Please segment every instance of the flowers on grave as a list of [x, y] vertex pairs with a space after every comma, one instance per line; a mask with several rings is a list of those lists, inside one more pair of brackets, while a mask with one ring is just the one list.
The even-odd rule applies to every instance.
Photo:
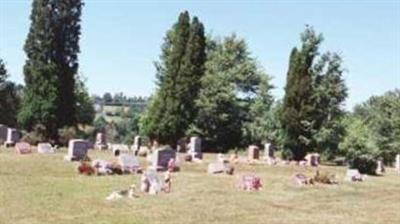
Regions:
[[246, 174], [242, 176], [241, 177], [238, 184], [238, 188], [242, 190], [251, 191], [257, 191], [262, 189], [262, 185], [260, 177], [259, 177], [254, 174]]

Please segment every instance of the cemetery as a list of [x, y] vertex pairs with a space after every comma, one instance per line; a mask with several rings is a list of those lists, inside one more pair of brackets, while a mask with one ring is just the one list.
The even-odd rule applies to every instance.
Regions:
[[[349, 170], [344, 166], [333, 166], [322, 163], [317, 168], [311, 164], [303, 166], [295, 163], [279, 163], [271, 165], [260, 157], [260, 162], [255, 163], [248, 160], [248, 152], [238, 153], [241, 162], [233, 163], [221, 158], [229, 155], [203, 153], [202, 163], [179, 160], [180, 172], [174, 172], [167, 162], [171, 157], [184, 158], [185, 153], [170, 153], [168, 148], [153, 151], [154, 156], [150, 162], [144, 157], [135, 156], [133, 150], [116, 158], [110, 150], [90, 149], [86, 152], [82, 140], [71, 140], [75, 147], [69, 148], [61, 148], [51, 153], [42, 153], [33, 146], [29, 156], [16, 155], [14, 148], [0, 147], [0, 162], [2, 166], [0, 174], [0, 187], [6, 190], [1, 194], [0, 221], [11, 220], [20, 220], [16, 223], [47, 223], [54, 219], [59, 223], [97, 223], [93, 216], [112, 223], [160, 223], [161, 218], [166, 223], [261, 223], [268, 219], [270, 223], [297, 223], [300, 218], [308, 223], [320, 223], [316, 220], [329, 216], [331, 223], [346, 223], [349, 219], [354, 223], [368, 223], [371, 217], [379, 221], [373, 223], [396, 223], [400, 218], [396, 208], [400, 199], [400, 176], [396, 166], [386, 167], [384, 175], [373, 176], [361, 174], [356, 170]], [[79, 161], [70, 162], [64, 160], [64, 155], [86, 157], [94, 159], [82, 168]], [[113, 164], [129, 172], [133, 168], [141, 168], [144, 172], [130, 172], [124, 175], [112, 175], [117, 173]], [[79, 175], [78, 168], [86, 169], [91, 175]], [[235, 171], [229, 175], [224, 174], [227, 167], [234, 167]], [[40, 143], [41, 148], [48, 149], [48, 144]], [[196, 206], [197, 210], [195, 216], [191, 206]], [[282, 219], [275, 214], [287, 214]], [[155, 167], [164, 168], [156, 171]], [[387, 215], [381, 217], [382, 212]], [[327, 209], [320, 210], [321, 206]], [[336, 176], [331, 180], [332, 174]]]
[[218, 1], [50, 0], [0, 0], [0, 224], [195, 224], [199, 223], [232, 224], [400, 224], [400, 73], [399, 53], [400, 1], [332, 2], [327, 4], [309, 0], [301, 1]]

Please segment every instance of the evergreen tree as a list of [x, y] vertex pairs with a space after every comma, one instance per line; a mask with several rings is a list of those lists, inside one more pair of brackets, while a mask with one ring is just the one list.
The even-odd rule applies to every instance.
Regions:
[[7, 81], [8, 75], [5, 65], [2, 59], [0, 59], [0, 124], [11, 126], [16, 126], [16, 117], [17, 111], [19, 106], [20, 98], [17, 91], [17, 87], [13, 82]]
[[78, 60], [77, 55], [79, 51], [80, 22], [81, 10], [83, 3], [79, 0], [34, 0], [32, 4], [31, 21], [31, 25], [24, 49], [27, 55], [27, 59], [24, 69], [25, 81], [26, 85], [22, 107], [18, 119], [22, 127], [30, 130], [37, 124], [43, 124], [46, 128], [46, 137], [57, 138], [57, 129], [62, 127], [75, 124], [76, 120], [76, 111], [75, 78], [78, 68]]
[[90, 125], [93, 123], [95, 116], [96, 113], [94, 107], [94, 103], [91, 97], [90, 97], [85, 85], [85, 81], [83, 80], [78, 76], [76, 78], [75, 88], [76, 102], [77, 100], [75, 111], [76, 109], [76, 120], [78, 124]]
[[315, 57], [318, 55], [318, 47], [322, 40], [322, 35], [316, 35], [312, 28], [307, 28], [303, 34], [301, 35], [302, 45], [300, 49], [294, 48], [291, 53], [289, 63], [289, 67], [287, 75], [287, 82], [285, 90], [281, 120], [282, 125], [285, 130], [287, 138], [285, 140], [285, 148], [290, 149], [293, 154], [295, 160], [302, 160], [311, 146], [312, 136], [312, 129], [315, 121], [314, 116], [313, 87], [313, 72], [312, 68]]
[[285, 148], [291, 150], [295, 160], [302, 160], [308, 151], [316, 151], [325, 154], [329, 157], [333, 157], [337, 153], [339, 143], [344, 134], [344, 128], [342, 125], [341, 120], [344, 114], [342, 107], [343, 102], [347, 96], [347, 90], [342, 75], [344, 71], [341, 59], [339, 55], [328, 52], [319, 57], [319, 53], [318, 48], [323, 39], [321, 34], [317, 35], [311, 27], [307, 27], [303, 34], [301, 35], [302, 45], [300, 49], [294, 48], [291, 53], [283, 106], [282, 111], [281, 122], [285, 132]]
[[200, 79], [203, 75], [204, 71], [205, 51], [205, 39], [203, 26], [195, 16], [191, 24], [189, 14], [187, 11], [180, 14], [178, 21], [167, 33], [164, 44], [162, 46], [162, 53], [160, 57], [160, 62], [156, 63], [157, 75], [157, 83], [159, 87], [156, 93], [150, 103], [146, 115], [141, 119], [142, 128], [146, 135], [153, 139], [157, 139], [162, 144], [169, 144], [174, 146], [179, 138], [183, 137], [189, 125], [192, 121], [196, 110], [193, 105], [197, 95], [200, 83]]

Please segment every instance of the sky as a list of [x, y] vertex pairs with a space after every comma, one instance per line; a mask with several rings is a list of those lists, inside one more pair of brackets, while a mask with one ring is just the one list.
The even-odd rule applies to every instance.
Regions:
[[[321, 46], [321, 52], [329, 51], [338, 53], [342, 56], [346, 70], [344, 77], [349, 90], [349, 95], [345, 107], [350, 110], [355, 104], [363, 102], [371, 96], [380, 94], [400, 87], [400, 0], [353, 1], [349, 0], [332, 0], [322, 1], [316, 0], [302, 1], [238, 0], [234, 1], [222, 0], [214, 1], [210, 0], [184, 1], [173, 0], [157, 1], [123, 0], [86, 0], [83, 10], [79, 60], [79, 73], [87, 79], [86, 83], [91, 94], [102, 95], [106, 92], [121, 92], [129, 96], [150, 96], [156, 89], [154, 61], [158, 60], [161, 45], [166, 32], [176, 21], [180, 12], [188, 10], [191, 16], [197, 16], [203, 23], [208, 34], [221, 37], [235, 33], [240, 37], [245, 39], [252, 54], [267, 73], [273, 77], [272, 82], [274, 86], [273, 95], [279, 98], [283, 97], [290, 50], [300, 44], [299, 36], [307, 24], [313, 26], [316, 31], [324, 35], [324, 41]], [[22, 69], [26, 58], [23, 47], [30, 25], [29, 17], [31, 8], [31, 0], [0, 0], [0, 56], [5, 62], [12, 81], [23, 84], [24, 80]]]

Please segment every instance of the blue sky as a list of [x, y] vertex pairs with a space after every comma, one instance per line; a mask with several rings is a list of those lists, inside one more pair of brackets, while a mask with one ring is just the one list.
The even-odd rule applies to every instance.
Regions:
[[[234, 32], [247, 41], [250, 50], [268, 74], [273, 75], [274, 95], [279, 98], [283, 96], [283, 90], [286, 80], [288, 58], [291, 48], [299, 44], [299, 35], [307, 24], [314, 26], [315, 30], [322, 33], [325, 38], [321, 50], [339, 52], [344, 60], [344, 65], [348, 71], [345, 75], [346, 82], [349, 89], [349, 97], [346, 102], [346, 108], [350, 109], [354, 104], [364, 101], [372, 95], [377, 95], [400, 86], [400, 0], [352, 1], [347, 0], [311, 1], [244, 1], [209, 0], [199, 1], [147, 1], [125, 0], [86, 0], [83, 10], [80, 63], [80, 73], [86, 77], [90, 93], [101, 95], [105, 92], [123, 92], [129, 96], [138, 95], [149, 96], [155, 88], [155, 70], [152, 62], [157, 60], [164, 35], [176, 20], [179, 13], [184, 10], [188, 10], [190, 14], [198, 16], [205, 26], [207, 32], [217, 36], [229, 35]], [[12, 80], [23, 84], [22, 68], [26, 58], [22, 48], [30, 25], [29, 16], [32, 1], [22, 0], [0, 0], [0, 56], [5, 61]]]

